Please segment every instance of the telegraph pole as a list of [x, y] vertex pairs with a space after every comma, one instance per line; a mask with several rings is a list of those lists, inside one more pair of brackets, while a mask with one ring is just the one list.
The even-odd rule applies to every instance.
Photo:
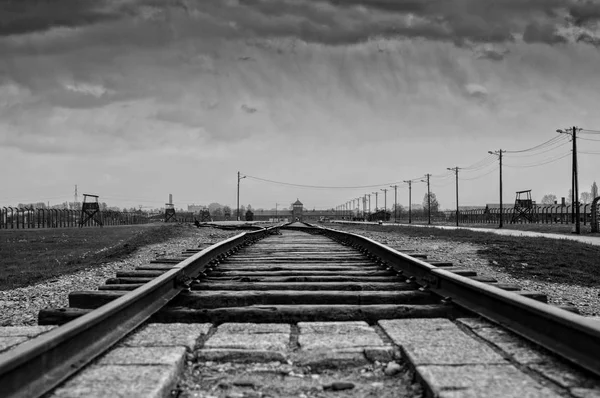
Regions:
[[431, 224], [431, 207], [430, 184], [430, 178], [431, 174], [426, 174], [426, 176], [427, 180], [420, 180], [423, 182], [427, 182], [427, 191], [428, 209], [428, 224]]
[[575, 234], [581, 234], [580, 219], [580, 208], [579, 204], [578, 183], [578, 171], [577, 156], [576, 135], [577, 131], [582, 129], [574, 126], [569, 130], [570, 129], [559, 130], [561, 129], [555, 130], [559, 133], [563, 133], [566, 134], [571, 135], [572, 139], [573, 146], [572, 151], [572, 220], [575, 224]]
[[394, 222], [397, 223], [397, 190], [398, 186], [396, 185], [392, 186], [389, 187], [394, 188], [395, 195], [394, 208]]
[[384, 219], [385, 221], [387, 210], [387, 193], [388, 189], [387, 188], [385, 189], [379, 189], [384, 192]]
[[240, 213], [239, 202], [240, 182], [240, 180], [247, 177], [245, 176], [241, 177], [240, 174], [240, 172], [238, 170], [237, 177], [237, 221], [240, 221], [240, 216], [239, 211]]
[[368, 198], [368, 212], [370, 216], [371, 210], [371, 205], [370, 201], [371, 197], [371, 194], [365, 194]]
[[276, 203], [276, 219], [277, 221], [275, 222], [279, 222], [278, 215], [278, 203]]
[[499, 228], [503, 228], [503, 211], [502, 190], [502, 155], [503, 151], [501, 148], [500, 150], [492, 152], [493, 151], [488, 151], [489, 154], [495, 155], [499, 156], [499, 180], [500, 200], [500, 211]]
[[459, 224], [459, 203], [458, 184], [458, 170], [461, 168], [457, 167], [453, 167], [455, 168], [447, 168], [447, 170], [454, 171], [455, 171], [456, 179], [456, 226], [460, 225]]
[[411, 222], [411, 191], [412, 181], [410, 180], [406, 181], [406, 179], [404, 182], [408, 183], [409, 187], [409, 221], [409, 225]]

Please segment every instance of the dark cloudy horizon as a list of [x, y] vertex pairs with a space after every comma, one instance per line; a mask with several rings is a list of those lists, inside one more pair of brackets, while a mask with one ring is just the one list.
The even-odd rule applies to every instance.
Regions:
[[[573, 0], [174, 0], [166, 1], [114, 0], [9, 1], [0, 1], [0, 162], [2, 185], [0, 206], [41, 201], [55, 203], [72, 200], [75, 183], [81, 193], [95, 194], [112, 206], [162, 206], [171, 192], [177, 208], [214, 202], [236, 206], [236, 172], [274, 181], [317, 187], [382, 186], [370, 188], [315, 188], [273, 184], [249, 178], [242, 180], [241, 203], [258, 208], [271, 208], [300, 199], [307, 208], [331, 208], [399, 181], [399, 203], [408, 204], [405, 180], [432, 174], [432, 189], [444, 209], [454, 207], [454, 176], [447, 168], [460, 166], [461, 205], [498, 203], [497, 159], [487, 151], [509, 150], [504, 159], [504, 201], [513, 202], [515, 191], [530, 189], [538, 202], [546, 194], [566, 197], [571, 186], [571, 145], [566, 135], [561, 138], [555, 130], [573, 126], [583, 127], [578, 143], [580, 192], [587, 191], [594, 180], [599, 182], [600, 126], [600, 2]], [[420, 203], [427, 187], [417, 181], [413, 187], [413, 203]], [[520, 152], [556, 137], [560, 138], [536, 150]], [[388, 208], [394, 193], [388, 192]]]

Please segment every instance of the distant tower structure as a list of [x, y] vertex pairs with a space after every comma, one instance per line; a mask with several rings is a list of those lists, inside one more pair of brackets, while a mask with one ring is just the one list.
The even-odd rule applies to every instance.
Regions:
[[176, 214], [173, 202], [172, 201], [172, 194], [169, 194], [169, 203], [165, 203], [165, 218], [164, 222], [168, 222], [171, 220], [176, 221], [175, 216], [176, 218]]
[[[81, 212], [80, 222], [79, 227], [81, 227], [87, 223], [90, 220], [94, 221], [97, 224], [102, 227], [103, 225], [101, 218], [100, 210], [97, 195], [83, 194], [84, 197]], [[94, 198], [90, 199], [87, 198]]]
[[292, 222], [297, 220], [298, 221], [302, 222], [303, 205], [297, 198], [297, 201], [292, 204], [292, 209], [293, 207], [292, 214]]

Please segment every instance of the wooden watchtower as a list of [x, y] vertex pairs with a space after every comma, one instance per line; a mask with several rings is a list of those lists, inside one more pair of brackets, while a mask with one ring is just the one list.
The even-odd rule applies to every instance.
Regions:
[[514, 209], [512, 218], [510, 223], [515, 223], [522, 219], [533, 222], [536, 216], [535, 211], [535, 204], [531, 198], [531, 190], [527, 190], [525, 191], [520, 191], [516, 192], [516, 197]]
[[82, 205], [79, 227], [83, 227], [89, 220], [91, 220], [101, 227], [103, 226], [103, 221], [102, 223], [98, 200], [99, 196], [95, 195], [88, 194], [84, 194], [84, 199]]

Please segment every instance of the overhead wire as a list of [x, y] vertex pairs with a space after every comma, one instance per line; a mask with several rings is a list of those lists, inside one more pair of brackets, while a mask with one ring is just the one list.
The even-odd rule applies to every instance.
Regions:
[[507, 154], [514, 153], [521, 153], [526, 152], [533, 151], [537, 149], [543, 148], [565, 138], [563, 135], [559, 135], [552, 138], [542, 143], [527, 149], [513, 151], [505, 150], [502, 152]]
[[518, 168], [524, 168], [535, 167], [551, 163], [559, 160], [571, 155], [570, 151], [569, 153], [564, 154], [561, 156], [554, 158], [538, 163], [526, 165], [513, 165], [505, 164], [503, 165], [507, 167]]
[[282, 185], [291, 186], [302, 188], [319, 189], [356, 189], [371, 188], [375, 188], [387, 185], [398, 184], [402, 183], [399, 181], [389, 182], [385, 183], [369, 185], [353, 186], [322, 186], [302, 184], [289, 183], [285, 182], [271, 180], [258, 177], [252, 176], [245, 174], [241, 174], [248, 178], [264, 182]]
[[485, 173], [474, 177], [468, 178], [461, 178], [459, 174], [459, 180], [462, 181], [466, 181], [478, 179], [482, 177], [486, 176], [499, 169], [499, 166], [496, 166], [496, 167], [489, 171]]

